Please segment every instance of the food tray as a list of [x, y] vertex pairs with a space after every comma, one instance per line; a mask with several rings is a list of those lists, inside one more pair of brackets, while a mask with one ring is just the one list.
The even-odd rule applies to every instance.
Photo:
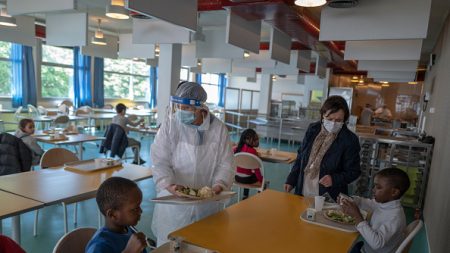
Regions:
[[314, 221], [310, 220], [308, 220], [306, 214], [306, 209], [300, 216], [301, 220], [307, 223], [314, 224], [320, 226], [329, 228], [349, 233], [353, 233], [357, 232], [355, 225], [350, 225], [338, 223], [334, 221], [329, 220], [325, 218], [322, 212], [323, 211], [317, 212], [316, 212]]
[[114, 160], [114, 164], [110, 165], [105, 164], [107, 163], [96, 164], [94, 159], [89, 160], [79, 161], [64, 164], [65, 165], [65, 169], [70, 170], [72, 170], [82, 172], [89, 172], [106, 169], [117, 167], [122, 167], [122, 162], [119, 160]]
[[40, 136], [42, 137], [38, 137], [42, 140], [55, 142], [58, 141], [62, 141], [70, 139], [66, 136], [62, 136], [58, 138], [52, 138], [49, 136]]
[[196, 199], [181, 197], [174, 195], [170, 195], [151, 199], [152, 202], [164, 204], [186, 205], [193, 204], [205, 203], [207, 202], [218, 201], [228, 199], [232, 197], [236, 194], [236, 192], [228, 191], [222, 191], [221, 193], [213, 196], [214, 197], [208, 198]]

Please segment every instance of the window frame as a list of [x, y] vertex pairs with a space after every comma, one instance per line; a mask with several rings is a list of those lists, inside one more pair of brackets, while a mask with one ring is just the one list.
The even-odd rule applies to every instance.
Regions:
[[[150, 85], [150, 66], [148, 66], [148, 75], [134, 74], [123, 72], [112, 71], [106, 70], [106, 64], [104, 64], [103, 73], [103, 78], [105, 81], [105, 74], [110, 73], [108, 74], [122, 75], [126, 76], [137, 77], [146, 78], [148, 81], [148, 91], [146, 92], [146, 96], [143, 98], [134, 96], [134, 91], [133, 93], [133, 97], [128, 97], [124, 98], [127, 99], [138, 102], [146, 102], [149, 100], [148, 95], [149, 97]], [[107, 97], [105, 91], [104, 93], [104, 98], [105, 100], [109, 100], [122, 99], [119, 97]], [[106, 61], [106, 59], [113, 60], [128, 60], [132, 62], [134, 61], [130, 59], [123, 59], [119, 58], [115, 59], [108, 58], [104, 58]], [[105, 84], [104, 86], [103, 90], [104, 88], [105, 90]], [[134, 86], [133, 84], [133, 88], [134, 90]]]
[[[12, 62], [11, 58], [1, 57], [0, 56], [0, 61], [10, 63], [10, 67], [11, 75], [12, 75]], [[0, 98], [12, 98], [12, 80], [10, 80], [10, 94], [8, 95], [0, 94]], [[11, 55], [11, 51], [12, 45], [13, 43], [6, 41], [2, 41], [0, 42], [9, 43], [11, 47], [10, 50], [10, 57]], [[13, 77], [11, 76], [10, 76], [11, 79]]]
[[[70, 69], [73, 71], [72, 76], [73, 79], [74, 71], [74, 65], [64, 64], [51, 62], [47, 62], [43, 60], [43, 55], [44, 47], [46, 46], [60, 48], [67, 49], [72, 51], [72, 57], [73, 55], [73, 49], [74, 48], [70, 47], [57, 46], [47, 45], [43, 43], [41, 44], [40, 53], [40, 65], [39, 63], [40, 72], [39, 70], [40, 75], [39, 80], [40, 78], [40, 92], [39, 90], [40, 95], [40, 99], [46, 100], [59, 99], [70, 99], [71, 97], [71, 89], [73, 89], [73, 85], [72, 88], [69, 84], [69, 94], [65, 97], [61, 97], [43, 96], [43, 90], [44, 88], [42, 75], [43, 73], [42, 68], [43, 66], [50, 67], [58, 67], [63, 68]], [[73, 57], [72, 59], [72, 63], [74, 61]]]

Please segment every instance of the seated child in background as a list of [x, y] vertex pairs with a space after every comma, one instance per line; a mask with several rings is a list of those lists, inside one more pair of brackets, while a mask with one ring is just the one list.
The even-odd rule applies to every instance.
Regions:
[[[116, 108], [117, 115], [113, 117], [112, 122], [113, 124], [117, 124], [121, 126], [125, 131], [128, 135], [129, 132], [128, 125], [135, 127], [139, 125], [140, 123], [144, 122], [144, 119], [136, 120], [138, 121], [133, 121], [126, 117], [126, 111], [127, 107], [124, 104], [121, 103], [117, 104], [115, 110]], [[142, 164], [146, 162], [143, 159], [139, 157], [138, 149], [134, 148], [133, 149], [134, 155], [134, 159], [133, 164]], [[128, 137], [128, 146], [137, 146], [141, 147], [141, 143], [138, 141], [132, 138]]]
[[[374, 252], [387, 253], [394, 252], [404, 239], [405, 235], [406, 222], [404, 211], [401, 205], [400, 200], [404, 193], [408, 190], [410, 183], [408, 175], [403, 171], [397, 168], [387, 168], [380, 171], [375, 175], [373, 193], [375, 199], [370, 199], [355, 197], [352, 200], [342, 199], [343, 209], [345, 213], [355, 218], [356, 223], [356, 227], [365, 241], [355, 245], [351, 252], [364, 252], [369, 253]], [[373, 213], [370, 222], [363, 220], [359, 208]]]
[[105, 226], [97, 231], [86, 247], [86, 253], [113, 253], [128, 252], [137, 253], [146, 252], [146, 236], [142, 233], [133, 233], [129, 226], [135, 226], [140, 219], [142, 211], [140, 207], [142, 199], [142, 193], [138, 186], [133, 181], [119, 177], [111, 177], [103, 182], [99, 188], [96, 196], [96, 200], [100, 211], [105, 217]]
[[[259, 146], [259, 138], [256, 132], [252, 129], [247, 129], [242, 132], [239, 142], [237, 146], [234, 150], [234, 153], [245, 152], [258, 156], [257, 152], [255, 148]], [[237, 168], [237, 172], [235, 176], [235, 181], [239, 183], [246, 184], [262, 183], [263, 177], [259, 168], [255, 168], [254, 170], [248, 170], [238, 167]], [[243, 198], [244, 199], [248, 198], [249, 193], [249, 189], [244, 189]]]
[[27, 147], [31, 150], [32, 158], [32, 165], [39, 165], [41, 156], [43, 155], [44, 151], [37, 143], [36, 139], [32, 136], [34, 134], [35, 130], [35, 125], [33, 120], [31, 119], [22, 119], [19, 123], [19, 128], [15, 131], [15, 136], [21, 139]]

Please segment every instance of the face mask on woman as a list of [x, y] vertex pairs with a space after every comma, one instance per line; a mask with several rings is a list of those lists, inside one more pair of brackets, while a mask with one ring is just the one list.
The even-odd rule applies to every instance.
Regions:
[[325, 119], [323, 119], [323, 125], [326, 130], [330, 133], [336, 133], [340, 131], [344, 123], [342, 122], [336, 122]]
[[191, 111], [179, 110], [176, 113], [176, 118], [181, 122], [187, 125], [191, 125], [195, 118], [194, 112]]

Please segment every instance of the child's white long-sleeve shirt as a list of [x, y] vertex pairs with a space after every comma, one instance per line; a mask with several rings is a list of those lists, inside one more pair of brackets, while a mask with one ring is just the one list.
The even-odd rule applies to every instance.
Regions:
[[394, 252], [404, 239], [405, 235], [406, 221], [403, 209], [401, 205], [400, 200], [396, 200], [385, 203], [378, 203], [373, 199], [369, 199], [354, 197], [355, 203], [362, 209], [372, 212], [370, 222], [364, 221], [360, 222], [356, 227], [365, 241], [363, 252], [368, 253], [387, 253]]

